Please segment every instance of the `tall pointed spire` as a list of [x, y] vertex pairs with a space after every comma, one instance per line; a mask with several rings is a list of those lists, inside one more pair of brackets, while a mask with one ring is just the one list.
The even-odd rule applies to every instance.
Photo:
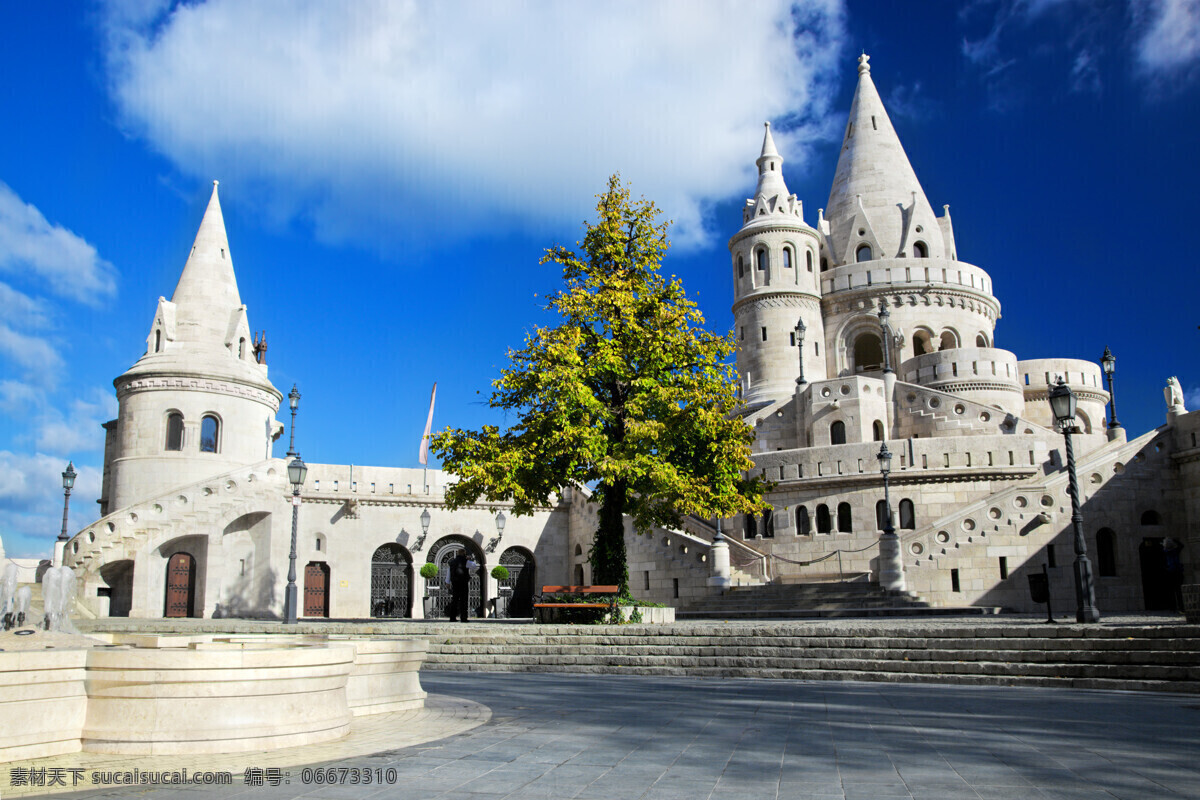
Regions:
[[214, 180], [212, 194], [186, 263], [172, 298], [176, 308], [176, 338], [180, 340], [219, 342], [223, 346], [227, 339], [231, 318], [242, 305], [237, 285], [218, 193], [218, 182]]
[[850, 109], [846, 131], [825, 215], [831, 224], [830, 241], [837, 264], [855, 260], [860, 230], [873, 232], [874, 241], [869, 241], [874, 258], [913, 257], [915, 244], [920, 241], [930, 257], [947, 257], [940, 227], [897, 135], [871, 77], [868, 54], [858, 58], [858, 83]]
[[758, 180], [754, 197], [747, 200], [743, 213], [743, 224], [748, 224], [760, 217], [772, 215], [784, 214], [795, 217], [802, 217], [802, 207], [798, 199], [789, 192], [782, 175], [783, 159], [776, 148], [770, 129], [770, 123], [766, 121], [763, 144], [760, 156], [756, 161], [758, 172]]

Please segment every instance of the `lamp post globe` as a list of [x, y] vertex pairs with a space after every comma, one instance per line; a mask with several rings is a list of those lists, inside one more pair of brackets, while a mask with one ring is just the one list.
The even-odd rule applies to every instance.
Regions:
[[1110, 399], [1111, 408], [1110, 419], [1108, 426], [1110, 430], [1116, 429], [1121, 427], [1117, 417], [1115, 406], [1115, 392], [1113, 387], [1115, 372], [1115, 364], [1116, 360], [1108, 347], [1106, 346], [1101, 360], [1101, 364], [1106, 377]]
[[804, 346], [806, 330], [807, 330], [802, 318], [799, 318], [795, 327], [796, 343], [798, 348], [799, 360], [799, 375], [796, 381], [797, 385], [802, 386], [807, 383], [804, 373]]
[[899, 538], [896, 534], [892, 519], [889, 490], [889, 480], [893, 455], [883, 442], [877, 457], [880, 463], [880, 472], [883, 479], [885, 513], [879, 545], [879, 581], [881, 588], [891, 591], [901, 592], [905, 590], [905, 583]]
[[68, 523], [68, 517], [69, 499], [77, 474], [73, 466], [73, 462], [69, 462], [66, 469], [62, 474], [62, 484], [64, 491], [64, 506], [61, 531], [57, 541], [62, 542], [66, 542], [69, 538], [67, 533]]
[[1060, 376], [1058, 382], [1049, 390], [1049, 400], [1054, 418], [1064, 436], [1072, 512], [1073, 537], [1075, 556], [1073, 565], [1075, 582], [1077, 623], [1094, 623], [1100, 621], [1100, 615], [1095, 603], [1095, 591], [1091, 567], [1086, 552], [1072, 439], [1072, 434], [1079, 431], [1075, 426], [1077, 398]]
[[293, 486], [292, 509], [292, 523], [288, 574], [285, 595], [284, 624], [296, 624], [298, 619], [298, 592], [296, 582], [297, 539], [298, 527], [298, 512], [300, 505], [300, 492], [308, 471], [307, 467], [298, 454], [288, 464], [287, 470], [289, 481]]

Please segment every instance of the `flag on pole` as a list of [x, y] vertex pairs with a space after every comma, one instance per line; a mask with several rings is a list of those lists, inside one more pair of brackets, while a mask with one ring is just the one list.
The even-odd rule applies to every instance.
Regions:
[[429, 444], [436, 394], [437, 384], [434, 382], [430, 401], [428, 414], [423, 436], [421, 441], [419, 453], [419, 463], [427, 466], [428, 462]]

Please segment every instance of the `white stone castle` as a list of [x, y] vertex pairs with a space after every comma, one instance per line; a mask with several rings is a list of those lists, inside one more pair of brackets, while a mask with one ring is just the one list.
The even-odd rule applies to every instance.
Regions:
[[[1000, 308], [989, 273], [960, 259], [947, 205], [939, 217], [926, 198], [876, 90], [864, 54], [827, 209], [810, 225], [796, 196], [789, 193], [769, 127], [758, 160], [758, 185], [729, 244], [745, 418], [757, 433], [754, 462], [774, 484], [764, 516], [723, 521], [724, 542], [714, 547], [715, 521], [689, 520], [686, 530], [627, 537], [633, 594], [685, 608], [711, 602], [731, 584], [853, 581], [906, 590], [935, 606], [987, 605], [1035, 612], [1025, 576], [1048, 569], [1055, 607], [1073, 609], [1073, 536], [1063, 435], [1055, 427], [1047, 393], [1061, 378], [1077, 397], [1075, 450], [1087, 548], [1101, 612], [1164, 608], [1173, 605], [1169, 549], [1180, 543], [1186, 579], [1200, 543], [1200, 415], [1172, 404], [1165, 425], [1132, 440], [1104, 418], [1109, 397], [1099, 365], [1074, 359], [1019, 359], [993, 341]], [[271, 458], [282, 394], [267, 378], [265, 342], [254, 340], [238, 291], [216, 187], [171, 301], [159, 298], [143, 356], [115, 382], [120, 414], [107, 425], [101, 517], [68, 541], [62, 559], [81, 573], [84, 601], [96, 615], [280, 617], [289, 562], [292, 510], [286, 459]], [[480, 563], [471, 605], [481, 615], [502, 595], [512, 615], [527, 615], [535, 586], [589, 581], [586, 555], [596, 523], [584, 491], [571, 491], [531, 517], [516, 518], [502, 502], [448, 512], [441, 501], [448, 475], [411, 469], [310, 464], [300, 503], [297, 564], [301, 617], [351, 618], [446, 616], [443, 581], [426, 584], [415, 572], [426, 561], [442, 567], [463, 547]], [[878, 455], [885, 443], [894, 455], [886, 505]], [[899, 538], [881, 544], [881, 533], [890, 517]], [[489, 575], [497, 562], [512, 572], [503, 582]]]

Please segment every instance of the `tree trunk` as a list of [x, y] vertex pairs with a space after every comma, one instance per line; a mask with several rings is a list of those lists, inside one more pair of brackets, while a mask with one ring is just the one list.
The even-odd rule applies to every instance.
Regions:
[[624, 510], [627, 488], [625, 482], [618, 482], [605, 488], [603, 501], [599, 515], [599, 525], [590, 556], [593, 583], [599, 585], [618, 585], [621, 595], [628, 595], [628, 575], [624, 534]]

